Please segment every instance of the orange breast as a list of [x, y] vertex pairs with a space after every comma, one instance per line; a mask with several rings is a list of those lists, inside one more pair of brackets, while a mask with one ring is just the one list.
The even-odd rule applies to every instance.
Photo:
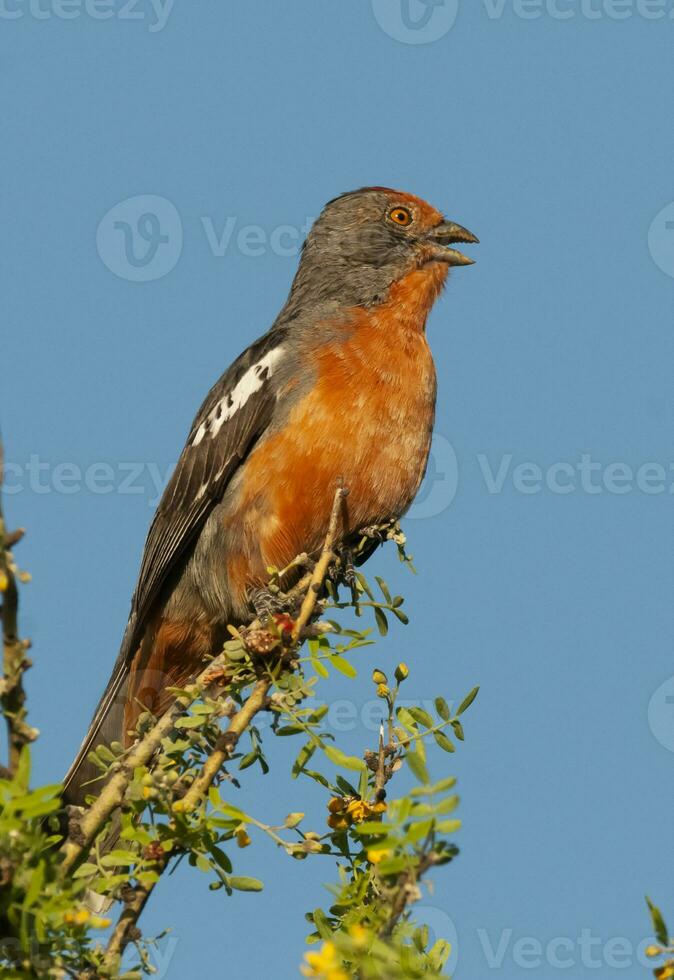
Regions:
[[318, 550], [325, 534], [336, 486], [349, 487], [348, 512], [351, 530], [404, 514], [415, 496], [424, 473], [432, 431], [435, 397], [435, 370], [423, 329], [428, 310], [444, 279], [444, 268], [440, 274], [421, 269], [392, 287], [390, 301], [371, 310], [352, 309], [342, 335], [312, 352], [309, 368], [316, 377], [314, 386], [292, 409], [282, 430], [262, 440], [245, 463], [235, 504], [226, 522], [241, 542], [240, 554], [229, 556], [229, 567], [239, 581], [231, 583], [237, 591], [251, 582], [266, 579], [267, 566], [285, 567], [300, 552]]

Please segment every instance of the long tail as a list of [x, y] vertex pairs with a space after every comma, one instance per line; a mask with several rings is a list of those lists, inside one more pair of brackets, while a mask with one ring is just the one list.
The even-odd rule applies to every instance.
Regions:
[[88, 758], [89, 753], [99, 744], [109, 744], [113, 741], [124, 742], [124, 711], [128, 684], [130, 661], [130, 653], [137, 640], [137, 630], [134, 615], [127, 625], [119, 654], [114, 666], [110, 679], [96, 709], [80, 748], [64, 779], [63, 801], [67, 804], [83, 806], [87, 795], [96, 794], [100, 787], [100, 770]]

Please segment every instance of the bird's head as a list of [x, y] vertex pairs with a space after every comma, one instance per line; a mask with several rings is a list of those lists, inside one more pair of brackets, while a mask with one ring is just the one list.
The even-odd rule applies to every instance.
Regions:
[[453, 246], [460, 243], [478, 243], [477, 237], [459, 224], [444, 217], [442, 213], [418, 197], [385, 187], [367, 187], [341, 195], [328, 203], [314, 224], [306, 240], [295, 285], [303, 293], [308, 284], [324, 298], [367, 304], [384, 295], [390, 286], [416, 270], [426, 270], [434, 282], [443, 281], [450, 267], [470, 265], [474, 262]]

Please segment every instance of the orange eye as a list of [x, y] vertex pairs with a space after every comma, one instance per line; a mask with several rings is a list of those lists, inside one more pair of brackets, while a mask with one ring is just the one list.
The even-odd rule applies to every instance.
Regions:
[[412, 224], [413, 218], [411, 211], [404, 207], [394, 207], [389, 213], [389, 218], [396, 224], [404, 227]]

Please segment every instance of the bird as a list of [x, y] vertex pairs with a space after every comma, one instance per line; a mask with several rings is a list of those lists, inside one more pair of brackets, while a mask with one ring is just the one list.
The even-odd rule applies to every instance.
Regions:
[[64, 803], [82, 806], [99, 771], [87, 757], [98, 744], [130, 744], [141, 712], [159, 716], [173, 703], [170, 688], [183, 687], [204, 667], [204, 659], [221, 651], [228, 625], [250, 621], [252, 594], [267, 583], [269, 567], [284, 568], [300, 554], [317, 555], [325, 536], [336, 486], [348, 488], [341, 539], [362, 528], [401, 518], [410, 506], [425, 474], [435, 417], [436, 373], [426, 334], [426, 320], [452, 268], [474, 264], [453, 245], [479, 243], [475, 235], [417, 196], [377, 185], [348, 192], [328, 201], [306, 236], [288, 298], [270, 329], [252, 344], [228, 368], [211, 389], [197, 413], [175, 469], [166, 486], [148, 532], [130, 612], [117, 660], [80, 748], [64, 780]]

